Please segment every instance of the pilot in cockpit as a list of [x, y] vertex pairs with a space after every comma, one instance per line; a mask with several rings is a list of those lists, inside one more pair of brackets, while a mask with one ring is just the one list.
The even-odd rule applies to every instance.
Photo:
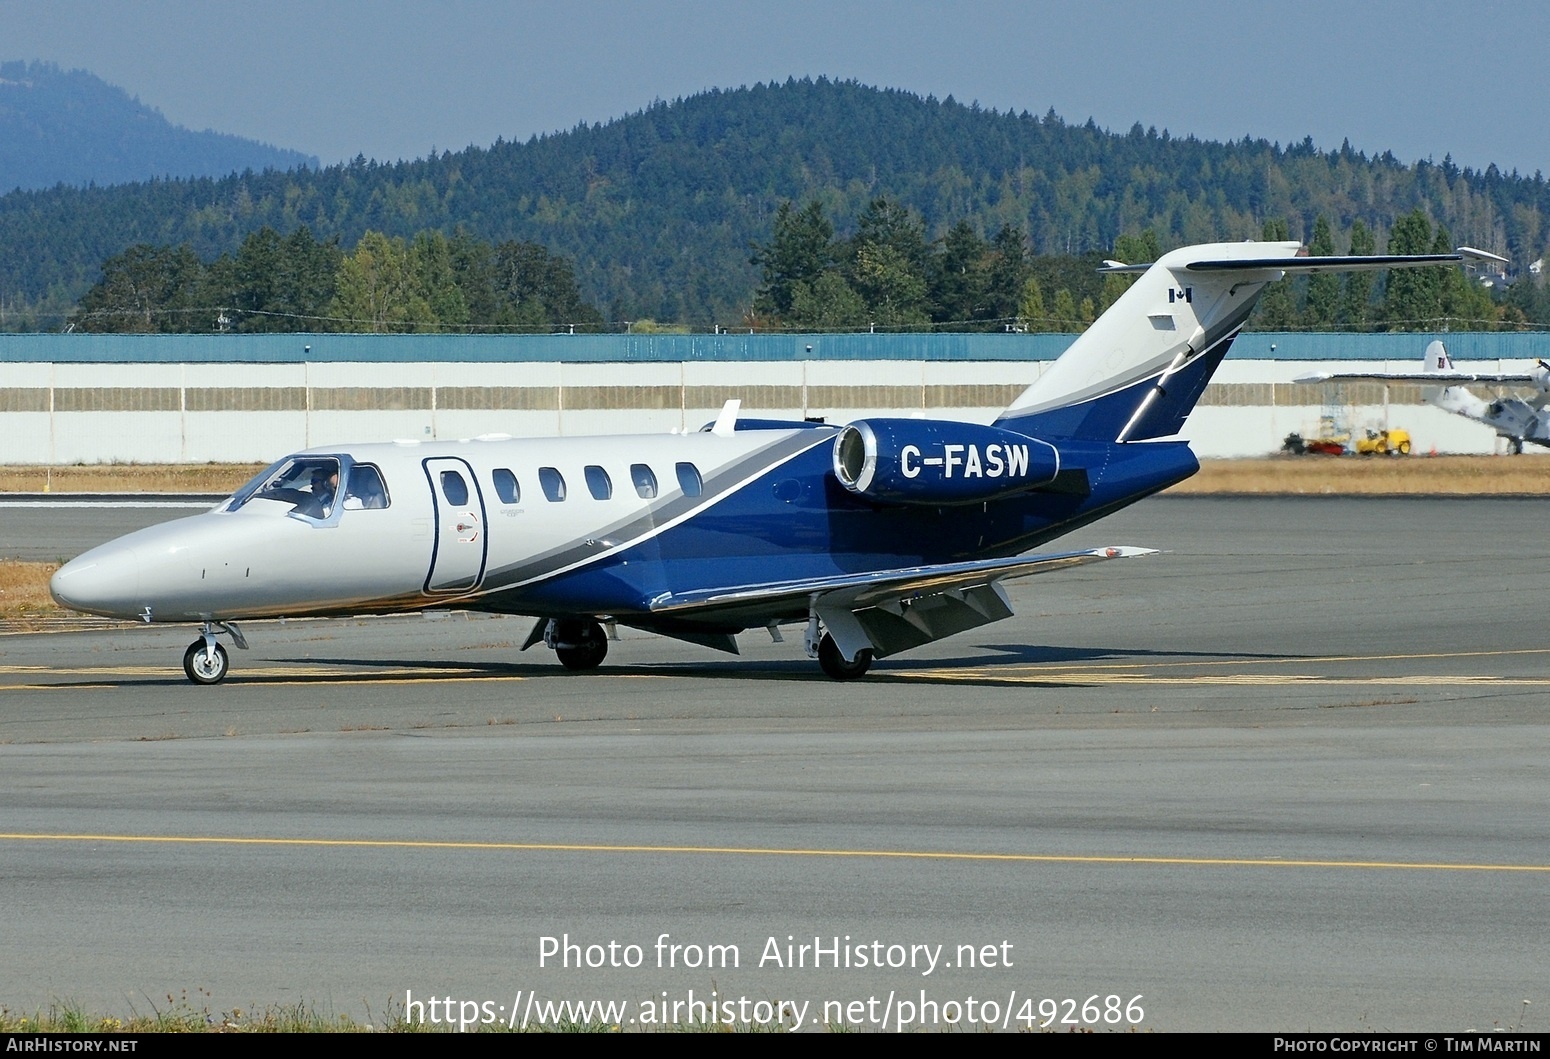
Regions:
[[311, 493], [323, 510], [325, 516], [330, 511], [337, 492], [339, 474], [337, 469], [330, 470], [319, 468], [312, 472], [310, 488]]

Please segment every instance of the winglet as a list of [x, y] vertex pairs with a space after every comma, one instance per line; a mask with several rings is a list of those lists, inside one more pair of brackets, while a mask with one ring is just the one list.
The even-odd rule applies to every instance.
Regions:
[[735, 433], [740, 407], [740, 399], [729, 399], [725, 404], [718, 416], [712, 428], [711, 433], [718, 436], [728, 437]]
[[1483, 250], [1466, 246], [1459, 246], [1455, 249], [1459, 255], [1467, 259], [1496, 263], [1502, 265], [1510, 264], [1509, 259]]

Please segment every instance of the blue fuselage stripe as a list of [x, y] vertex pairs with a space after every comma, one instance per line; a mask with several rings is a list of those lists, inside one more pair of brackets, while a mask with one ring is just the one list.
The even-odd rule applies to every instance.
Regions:
[[1032, 492], [982, 504], [947, 507], [877, 505], [846, 491], [832, 476], [830, 446], [819, 446], [798, 454], [688, 520], [641, 543], [598, 558], [596, 563], [478, 601], [491, 609], [541, 614], [606, 613], [622, 616], [645, 613], [664, 584], [685, 593], [734, 585], [766, 584], [877, 570], [1014, 556], [1191, 475], [1199, 465], [1185, 443], [1088, 445], [1084, 460], [1088, 489], [1086, 493]]

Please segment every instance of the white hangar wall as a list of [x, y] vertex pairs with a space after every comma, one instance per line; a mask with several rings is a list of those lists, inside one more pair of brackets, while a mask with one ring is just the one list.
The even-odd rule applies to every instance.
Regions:
[[[0, 462], [9, 464], [263, 462], [298, 448], [369, 440], [455, 438], [490, 433], [543, 436], [694, 430], [714, 417], [726, 399], [739, 398], [745, 416], [767, 418], [823, 417], [833, 424], [867, 416], [913, 414], [988, 423], [1054, 360], [1072, 335], [651, 336], [536, 336], [539, 341], [481, 336], [236, 336], [114, 336], [0, 336]], [[1425, 405], [1417, 385], [1364, 383], [1301, 385], [1290, 381], [1308, 370], [1406, 370], [1417, 366], [1428, 335], [1268, 335], [1244, 335], [1217, 374], [1182, 434], [1204, 458], [1260, 456], [1278, 451], [1287, 433], [1315, 436], [1328, 415], [1353, 432], [1390, 426], [1410, 431], [1417, 452], [1486, 453], [1503, 450], [1491, 430]], [[1448, 335], [1456, 360], [1488, 360], [1490, 370], [1527, 369], [1538, 347], [1538, 335]]]

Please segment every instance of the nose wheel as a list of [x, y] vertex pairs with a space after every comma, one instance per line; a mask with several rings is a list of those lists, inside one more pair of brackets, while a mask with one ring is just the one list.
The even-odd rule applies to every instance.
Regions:
[[229, 672], [229, 659], [226, 651], [219, 643], [207, 644], [203, 638], [191, 644], [185, 652], [183, 663], [184, 670], [189, 680], [198, 685], [213, 685], [222, 682]]
[[220, 683], [227, 677], [229, 670], [229, 658], [227, 652], [216, 640], [217, 633], [225, 633], [231, 636], [235, 646], [241, 649], [247, 649], [247, 641], [235, 623], [206, 621], [201, 628], [201, 638], [191, 643], [185, 652], [183, 663], [185, 673], [189, 680], [198, 685], [212, 685]]

